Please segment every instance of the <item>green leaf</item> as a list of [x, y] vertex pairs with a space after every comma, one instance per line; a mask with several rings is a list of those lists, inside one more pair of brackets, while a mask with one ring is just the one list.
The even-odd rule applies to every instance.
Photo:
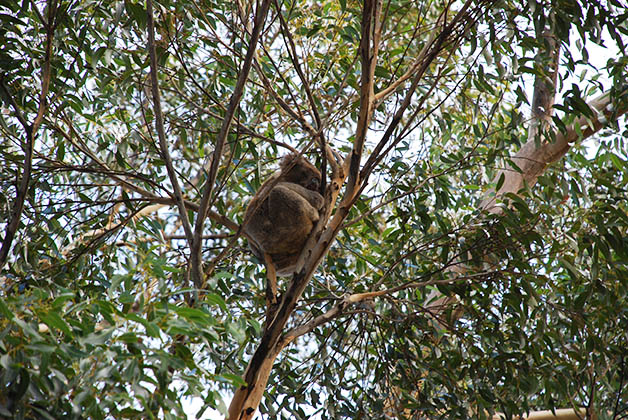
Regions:
[[205, 296], [205, 301], [206, 301], [211, 304], [220, 306], [223, 310], [227, 311], [228, 309], [227, 305], [223, 298], [217, 294], [213, 293], [207, 293]]
[[504, 183], [505, 179], [505, 173], [502, 172], [499, 177], [494, 191], [499, 192]]
[[13, 319], [14, 315], [6, 304], [4, 300], [5, 299], [0, 299], [0, 314], [2, 314], [5, 318], [10, 320]]
[[35, 352], [42, 354], [49, 354], [54, 352], [59, 348], [53, 345], [41, 342], [34, 342], [36, 343], [31, 343], [27, 345], [27, 348]]
[[216, 378], [220, 380], [222, 379], [227, 382], [229, 383], [236, 388], [244, 386], [246, 386], [246, 382], [243, 380], [241, 376], [228, 373], [221, 373], [220, 375], [216, 377]]
[[61, 317], [57, 312], [53, 311], [49, 311], [41, 317], [42, 321], [51, 328], [57, 329], [67, 335], [72, 336], [71, 330], [65, 321]]

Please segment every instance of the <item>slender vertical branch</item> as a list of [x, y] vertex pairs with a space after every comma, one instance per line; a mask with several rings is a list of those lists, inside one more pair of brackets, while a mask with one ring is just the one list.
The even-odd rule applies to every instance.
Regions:
[[624, 386], [625, 374], [625, 367], [626, 369], [625, 362], [625, 356], [623, 353], [620, 360], [619, 375], [619, 380], [620, 380], [616, 395], [616, 400], [614, 406], [612, 419], [615, 420], [618, 418], [620, 411], [619, 406]]
[[[0, 269], [5, 265], [16, 233], [18, 229], [30, 183], [32, 168], [32, 161], [35, 137], [43, 121], [44, 116], [48, 108], [47, 99], [50, 84], [51, 74], [52, 47], [56, 22], [57, 0], [50, 0], [47, 4], [47, 18], [45, 22], [41, 15], [40, 19], [46, 30], [45, 53], [42, 69], [41, 82], [41, 88], [38, 111], [33, 123], [29, 125], [3, 81], [0, 81], [0, 85], [18, 120], [25, 130], [26, 140], [24, 147], [24, 164], [22, 174], [17, 186], [16, 197], [6, 229], [0, 250]], [[39, 16], [36, 5], [32, 5]]]
[[[467, 0], [450, 22], [447, 22], [448, 9], [445, 9], [437, 19], [437, 26], [443, 25], [440, 32], [431, 36], [425, 46], [421, 51], [411, 68], [400, 80], [404, 81], [408, 78], [413, 77], [404, 98], [394, 115], [384, 134], [369, 156], [360, 173], [360, 179], [365, 180], [373, 170], [377, 162], [381, 161], [392, 148], [402, 137], [398, 135], [396, 140], [391, 141], [394, 137], [395, 131], [400, 124], [407, 109], [413, 104], [419, 111], [443, 75], [441, 70], [437, 73], [427, 93], [417, 102], [413, 103], [414, 94], [427, 71], [444, 49], [448, 48], [453, 49], [466, 36], [480, 14], [482, 5], [478, 5], [474, 14], [472, 8], [474, 0]], [[393, 83], [391, 90], [383, 90], [387, 93], [382, 96], [376, 95], [374, 100], [378, 103], [395, 90], [400, 84]], [[451, 57], [451, 52], [440, 67], [444, 68]], [[417, 115], [416, 111], [410, 121]]]
[[237, 79], [236, 85], [226, 110], [224, 118], [216, 139], [216, 143], [199, 208], [194, 229], [194, 239], [191, 245], [191, 252], [190, 271], [195, 286], [200, 287], [203, 283], [202, 257], [201, 253], [202, 235], [203, 225], [209, 209], [214, 184], [216, 180], [218, 169], [223, 152], [224, 145], [237, 108], [243, 93], [245, 84], [248, 78], [255, 53], [270, 5], [270, 0], [263, 0], [257, 11], [254, 25], [246, 55]]
[[[24, 146], [24, 165], [21, 177], [18, 182], [15, 201], [11, 213], [10, 220], [6, 228], [5, 234], [0, 251], [0, 269], [3, 267], [7, 260], [11, 246], [19, 225], [30, 181], [32, 166], [32, 161], [34, 138], [33, 126], [27, 124], [25, 119], [23, 125], [26, 135], [26, 143]], [[10, 101], [17, 115], [20, 110], [10, 96], [10, 94], [2, 82], [2, 88], [5, 95], [11, 99]], [[23, 119], [17, 118], [21, 121]]]
[[183, 196], [169, 150], [165, 135], [165, 131], [163, 121], [163, 114], [157, 75], [157, 64], [154, 34], [154, 24], [152, 0], [146, 0], [148, 25], [147, 29], [148, 33], [148, 46], [150, 61], [151, 92], [152, 92], [155, 117], [155, 122], [156, 130], [158, 135], [160, 152], [164, 160], [169, 178], [172, 184], [175, 201], [177, 205], [188, 244], [192, 245], [193, 241], [192, 230], [186, 210]]

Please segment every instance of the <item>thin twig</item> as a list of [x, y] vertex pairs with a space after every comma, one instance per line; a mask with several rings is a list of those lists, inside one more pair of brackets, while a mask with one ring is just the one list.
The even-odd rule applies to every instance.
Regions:
[[463, 275], [454, 278], [430, 280], [419, 282], [412, 282], [388, 289], [382, 290], [352, 294], [346, 296], [332, 308], [323, 314], [300, 326], [293, 328], [284, 335], [284, 340], [292, 341], [296, 338], [312, 331], [317, 327], [326, 323], [342, 314], [347, 309], [352, 305], [363, 301], [389, 295], [400, 291], [422, 287], [436, 285], [449, 285], [476, 279], [482, 279], [492, 272], [485, 272]]
[[310, 135], [314, 137], [317, 133], [315, 129], [311, 125], [303, 116], [297, 108], [298, 112], [291, 108], [289, 104], [280, 96], [272, 86], [272, 84], [263, 71], [257, 60], [255, 60], [254, 65], [257, 72], [261, 79], [265, 89], [279, 105], [293, 120], [298, 122], [308, 133]]
[[299, 63], [296, 49], [292, 35], [284, 18], [281, 12], [281, 8], [277, 0], [275, 0], [275, 5], [277, 9], [281, 27], [281, 32], [284, 37], [285, 44], [288, 48], [288, 54], [299, 77], [302, 83], [307, 96], [314, 119], [316, 123], [316, 127], [320, 133], [321, 127], [321, 121], [310, 86], [309, 81], [303, 72]]

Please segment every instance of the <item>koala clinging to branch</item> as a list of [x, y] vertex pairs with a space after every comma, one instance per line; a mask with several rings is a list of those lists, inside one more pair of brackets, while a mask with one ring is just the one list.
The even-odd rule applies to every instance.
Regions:
[[[325, 201], [318, 191], [322, 175], [317, 168], [302, 157], [291, 154], [284, 157], [280, 165], [281, 170], [274, 173], [259, 189], [247, 207], [245, 219], [251, 217], [244, 229], [250, 239], [250, 246], [256, 257], [268, 264], [269, 257], [278, 275], [289, 275], [293, 272], [300, 253], [315, 224], [320, 219], [319, 212]], [[269, 193], [268, 190], [272, 182], [276, 182]]]

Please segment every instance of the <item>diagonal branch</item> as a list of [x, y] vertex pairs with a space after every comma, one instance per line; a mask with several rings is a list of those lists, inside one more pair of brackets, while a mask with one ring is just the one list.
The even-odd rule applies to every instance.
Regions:
[[266, 385], [275, 359], [281, 351], [289, 342], [282, 338], [283, 331], [307, 285], [332, 242], [324, 240], [325, 235], [334, 235], [328, 231], [337, 232], [339, 226], [334, 226], [326, 229], [318, 242], [316, 232], [320, 232], [328, 220], [344, 179], [344, 172], [339, 165], [338, 159], [330, 148], [326, 147], [327, 158], [330, 163], [332, 171], [330, 186], [325, 192], [325, 202], [324, 213], [321, 217], [307, 242], [297, 263], [297, 270], [282, 296], [279, 305], [272, 315], [272, 319], [267, 319], [267, 326], [260, 342], [248, 365], [244, 375], [244, 381], [248, 384], [237, 389], [229, 407], [228, 420], [247, 420], [252, 419], [259, 404]]
[[225, 143], [237, 108], [240, 102], [255, 54], [256, 48], [269, 10], [270, 0], [263, 0], [257, 11], [254, 25], [246, 55], [237, 79], [236, 85], [225, 113], [222, 124], [216, 139], [216, 144], [200, 204], [194, 228], [194, 238], [191, 244], [191, 251], [190, 270], [193, 281], [196, 287], [200, 287], [203, 283], [201, 246], [203, 225], [209, 209], [211, 197]]
[[[439, 31], [431, 31], [431, 32], [423, 48], [419, 53], [413, 63], [404, 74], [397, 79], [384, 89], [380, 90], [375, 96], [376, 103], [380, 103], [396, 91], [405, 82], [414, 76], [420, 69], [422, 67], [436, 40], [439, 35]], [[439, 27], [443, 22], [446, 15], [446, 8], [440, 14], [434, 26]]]
[[418, 282], [415, 281], [406, 283], [389, 289], [358, 293], [347, 295], [326, 312], [316, 317], [304, 324], [289, 330], [284, 336], [284, 341], [290, 342], [297, 338], [310, 332], [316, 328], [346, 313], [351, 310], [353, 305], [366, 301], [385, 296], [404, 290], [413, 289], [429, 286], [443, 284], [448, 285], [465, 282], [471, 280], [484, 279], [487, 275], [493, 272], [480, 272], [453, 278], [422, 281]]
[[[523, 186], [524, 177], [517, 176], [517, 168], [527, 173], [531, 173], [527, 170], [526, 162], [532, 164], [532, 161], [523, 162], [525, 155], [529, 153], [527, 146], [533, 146], [536, 150], [545, 129], [548, 129], [551, 120], [555, 98], [560, 52], [560, 46], [558, 42], [547, 30], [543, 35], [544, 49], [537, 54], [537, 62], [547, 61], [549, 74], [537, 75], [534, 84], [530, 125], [528, 129], [528, 140], [526, 144], [509, 162], [506, 169], [500, 170], [495, 177], [494, 183], [504, 182], [498, 191], [493, 190], [489, 191], [480, 206], [481, 209], [487, 209], [494, 214], [501, 211], [499, 207], [494, 206], [498, 198], [509, 192], [517, 192]], [[544, 171], [544, 166], [538, 168], [538, 174]], [[499, 181], [503, 175], [503, 180]]]
[[619, 96], [620, 102], [610, 92], [606, 92], [596, 98], [588, 104], [594, 114], [593, 118], [582, 116], [564, 130], [557, 133], [554, 140], [543, 142], [540, 146], [535, 138], [528, 140], [516, 154], [511, 158], [507, 168], [500, 170], [493, 182], [502, 184], [497, 193], [493, 190], [489, 191], [480, 205], [481, 209], [497, 214], [501, 212], [498, 201], [508, 193], [516, 193], [526, 186], [530, 187], [535, 184], [539, 176], [543, 174], [550, 164], [562, 158], [576, 141], [588, 138], [599, 131], [611, 121], [615, 121], [620, 117], [628, 112], [628, 90], [624, 90]]
[[[361, 179], [366, 179], [373, 170], [377, 162], [381, 160], [402, 137], [398, 136], [391, 144], [391, 140], [406, 111], [413, 102], [413, 96], [424, 76], [439, 54], [448, 47], [455, 47], [468, 33], [481, 13], [485, 5], [481, 3], [472, 10], [473, 0], [467, 0], [450, 22], [446, 23], [447, 8], [439, 17], [437, 21], [442, 22], [443, 27], [438, 35], [430, 37], [426, 46], [422, 49], [409, 72], [407, 77], [412, 76], [412, 80], [403, 100], [382, 137], [371, 153], [360, 174]], [[418, 110], [411, 116], [411, 121], [416, 115], [437, 85], [442, 76], [442, 72], [452, 55], [451, 52], [442, 64], [428, 91], [416, 105]], [[378, 99], [381, 100], [394, 91], [394, 89]]]
[[257, 59], [254, 61], [254, 66], [267, 92], [273, 97], [280, 107], [282, 109], [286, 112], [291, 119], [299, 123], [306, 132], [313, 137], [317, 136], [317, 131], [311, 125], [300, 113], [291, 108], [291, 107], [277, 92], [274, 88], [271, 82], [265, 74]]
[[[581, 420], [587, 418], [594, 418], [592, 417], [587, 417], [587, 409], [583, 408], [571, 408], [567, 409], [558, 409], [539, 411], [532, 411], [528, 414], [520, 417], [518, 415], [517, 419], [522, 420]], [[508, 417], [503, 414], [499, 413], [493, 416], [491, 420], [503, 420]]]

